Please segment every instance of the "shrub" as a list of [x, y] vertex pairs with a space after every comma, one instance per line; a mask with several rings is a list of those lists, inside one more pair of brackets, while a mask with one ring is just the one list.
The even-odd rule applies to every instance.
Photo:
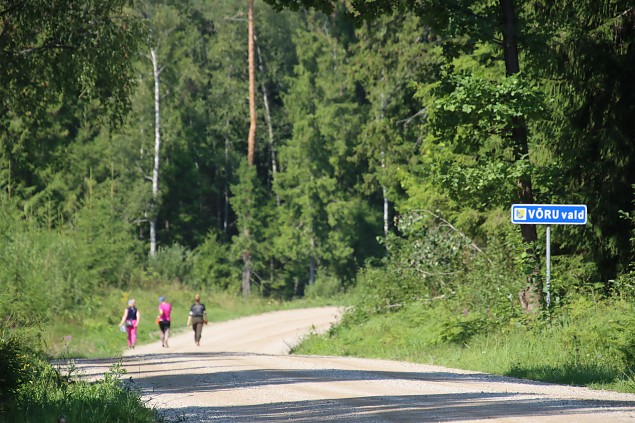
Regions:
[[198, 287], [219, 287], [223, 289], [227, 289], [232, 281], [231, 275], [234, 269], [230, 263], [228, 246], [218, 241], [218, 235], [214, 232], [210, 232], [203, 243], [196, 248], [193, 257], [192, 280]]
[[148, 271], [162, 282], [172, 282], [177, 281], [181, 282], [185, 280], [190, 276], [192, 269], [192, 261], [193, 263], [192, 253], [184, 247], [174, 243], [171, 247], [160, 247], [157, 251], [155, 257], [149, 257], [148, 264]]
[[327, 274], [319, 275], [314, 283], [305, 287], [304, 297], [308, 299], [325, 298], [331, 298], [342, 292], [342, 285], [336, 276]]

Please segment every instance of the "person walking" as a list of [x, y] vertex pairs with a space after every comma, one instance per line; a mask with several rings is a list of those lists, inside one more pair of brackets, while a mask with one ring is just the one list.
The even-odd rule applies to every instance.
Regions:
[[161, 332], [161, 339], [162, 347], [169, 347], [168, 343], [170, 332], [170, 328], [171, 324], [170, 322], [171, 308], [172, 310], [171, 304], [167, 302], [165, 297], [161, 296], [159, 299], [159, 303], [158, 310], [159, 314], [157, 318]]
[[205, 305], [200, 303], [200, 295], [196, 294], [194, 298], [194, 303], [191, 307], [186, 325], [189, 326], [191, 323], [194, 333], [195, 346], [200, 346], [200, 341], [202, 333], [202, 329], [203, 325], [208, 323]]
[[128, 307], [125, 309], [119, 326], [125, 326], [127, 333], [128, 349], [134, 349], [136, 344], [137, 332], [137, 328], [140, 321], [141, 313], [136, 307], [136, 303], [134, 299], [130, 299], [128, 302]]

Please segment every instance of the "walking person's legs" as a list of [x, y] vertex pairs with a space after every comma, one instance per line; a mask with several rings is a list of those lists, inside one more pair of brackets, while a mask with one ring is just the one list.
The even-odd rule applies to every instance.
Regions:
[[160, 321], [159, 326], [160, 326], [161, 336], [161, 342], [163, 347], [168, 347], [168, 343], [170, 331], [170, 322], [168, 321]]
[[130, 340], [131, 348], [133, 348], [134, 350], [136, 343], [137, 327], [134, 325], [130, 327]]
[[196, 325], [195, 334], [195, 342], [197, 346], [200, 346], [200, 342], [202, 331], [203, 324], [202, 322], [198, 322]]
[[202, 317], [194, 317], [193, 320], [193, 326], [195, 344], [196, 346], [200, 346], [201, 333], [202, 333], [203, 320]]
[[127, 326], [126, 328], [127, 332], [127, 336], [128, 348], [131, 348], [132, 346], [132, 333], [133, 327], [131, 326]]

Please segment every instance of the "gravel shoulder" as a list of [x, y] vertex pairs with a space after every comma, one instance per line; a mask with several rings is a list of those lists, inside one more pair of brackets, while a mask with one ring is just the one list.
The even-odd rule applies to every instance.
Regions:
[[[474, 372], [394, 361], [322, 356], [292, 356], [287, 353], [310, 331], [323, 332], [338, 319], [341, 310], [333, 307], [278, 311], [205, 326], [200, 347], [195, 347], [191, 332], [171, 337], [169, 348], [163, 348], [159, 343], [141, 346], [123, 353], [123, 362], [132, 383], [142, 389], [144, 399], [159, 410], [169, 422], [300, 422], [327, 421], [366, 422], [476, 422], [484, 420], [503, 422], [635, 422], [635, 395], [526, 381]], [[75, 365], [88, 377], [96, 377], [104, 373], [117, 358], [102, 360], [78, 360]]]

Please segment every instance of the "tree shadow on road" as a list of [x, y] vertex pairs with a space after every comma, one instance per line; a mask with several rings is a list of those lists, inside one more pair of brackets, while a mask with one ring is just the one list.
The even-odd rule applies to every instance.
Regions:
[[[515, 394], [461, 393], [449, 394], [363, 397], [327, 400], [283, 402], [243, 406], [209, 406], [167, 410], [165, 417], [170, 421], [182, 421], [202, 423], [213, 422], [301, 422], [332, 421], [357, 423], [390, 422], [414, 422], [418, 423], [472, 421], [506, 418], [521, 418], [538, 419], [542, 417], [559, 415], [570, 421], [585, 422], [585, 415], [590, 413], [589, 406], [604, 407], [607, 403], [570, 401], [546, 399], [517, 399]], [[611, 421], [611, 410], [602, 410], [608, 415], [606, 420]], [[513, 408], [508, 404], [513, 401]]]
[[[460, 388], [462, 381], [467, 392], [451, 393], [442, 392], [426, 395], [394, 395], [277, 402], [240, 406], [227, 406], [216, 404], [163, 410], [170, 421], [206, 422], [239, 421], [273, 422], [278, 421], [308, 422], [321, 420], [355, 422], [397, 421], [402, 422], [451, 422], [455, 421], [521, 417], [560, 416], [571, 417], [571, 421], [585, 421], [600, 412], [608, 416], [606, 420], [612, 421], [609, 415], [626, 410], [635, 416], [635, 401], [568, 400], [548, 398], [538, 392], [540, 387], [551, 384], [478, 373], [459, 373], [439, 371], [401, 371], [355, 370], [334, 368], [320, 369], [294, 369], [264, 368], [227, 369], [227, 359], [239, 362], [245, 357], [261, 357], [270, 359], [274, 368], [277, 356], [245, 353], [219, 352], [209, 353], [170, 353], [124, 357], [124, 363], [129, 375], [149, 398], [163, 393], [176, 397], [243, 389], [266, 389], [274, 386], [347, 382], [356, 381], [396, 385], [395, 394], [399, 394], [399, 384], [409, 381], [423, 382], [428, 385], [424, 390], [434, 392], [434, 383], [456, 383]], [[477, 384], [490, 382], [516, 385], [507, 390], [480, 392]], [[109, 365], [107, 360], [83, 360], [82, 365], [93, 369]], [[171, 374], [153, 367], [166, 364], [180, 367], [178, 374]], [[519, 384], [528, 386], [524, 393], [517, 393]], [[266, 359], [261, 364], [266, 365]]]

